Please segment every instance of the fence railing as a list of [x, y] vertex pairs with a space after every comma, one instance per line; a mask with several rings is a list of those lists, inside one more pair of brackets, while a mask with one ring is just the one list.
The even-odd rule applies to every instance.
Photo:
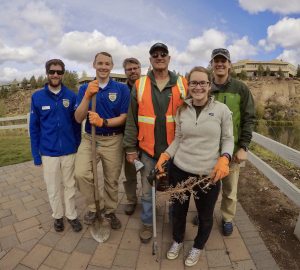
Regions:
[[30, 117], [30, 113], [25, 114], [27, 115], [17, 116], [2, 118], [0, 118], [0, 122], [4, 122], [8, 121], [19, 120], [26, 119], [27, 121], [27, 123], [25, 124], [13, 125], [1, 126], [0, 124], [0, 130], [14, 129], [23, 128], [28, 128], [28, 135], [29, 133], [29, 127]]
[[[262, 160], [258, 157], [249, 151], [248, 156], [248, 160], [259, 170], [271, 181], [290, 199], [300, 208], [300, 190], [294, 185], [284, 177]], [[252, 141], [266, 148], [275, 154], [279, 156], [298, 167], [300, 167], [300, 152], [261, 135], [257, 133], [253, 132], [253, 136]], [[300, 214], [295, 228], [294, 233], [300, 241]]]

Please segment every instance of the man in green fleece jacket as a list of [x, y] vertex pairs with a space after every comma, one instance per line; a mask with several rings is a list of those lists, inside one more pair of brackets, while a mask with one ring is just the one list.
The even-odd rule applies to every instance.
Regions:
[[[233, 228], [232, 221], [236, 213], [237, 191], [240, 164], [247, 159], [247, 153], [249, 144], [251, 141], [255, 118], [254, 114], [255, 108], [253, 97], [246, 84], [229, 76], [229, 73], [231, 65], [230, 54], [228, 50], [223, 48], [219, 48], [212, 51], [211, 60], [211, 66], [214, 72], [214, 78], [211, 90], [210, 91], [215, 97], [215, 99], [227, 105], [232, 112], [234, 139], [234, 148], [233, 157], [230, 163], [230, 169], [235, 169], [228, 176], [222, 179], [222, 196], [221, 209], [223, 221], [223, 235], [227, 236], [231, 235]], [[194, 224], [199, 224], [198, 216], [196, 216], [194, 220]]]
[[[175, 124], [174, 120], [176, 113], [177, 105], [183, 103], [181, 99], [186, 97], [187, 84], [185, 79], [169, 71], [168, 66], [170, 59], [168, 48], [164, 43], [156, 43], [150, 49], [150, 62], [153, 68], [149, 75], [138, 80], [132, 89], [130, 103], [127, 118], [123, 144], [126, 151], [126, 155], [127, 161], [133, 163], [135, 159], [139, 160], [136, 151], [136, 141], [138, 137], [141, 153], [141, 161], [145, 167], [141, 170], [142, 190], [142, 197], [141, 199], [143, 210], [141, 218], [142, 224], [139, 234], [142, 243], [147, 243], [151, 240], [153, 227], [152, 214], [152, 201], [151, 186], [146, 178], [147, 174], [154, 168], [160, 156], [167, 148], [170, 143], [170, 135], [174, 135]], [[169, 128], [172, 122], [174, 129]], [[137, 84], [139, 89], [137, 90]]]

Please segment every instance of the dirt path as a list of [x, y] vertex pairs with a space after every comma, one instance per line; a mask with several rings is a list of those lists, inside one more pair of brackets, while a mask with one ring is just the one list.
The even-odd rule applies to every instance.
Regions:
[[[241, 169], [238, 191], [238, 199], [252, 222], [259, 232], [266, 245], [272, 254], [274, 258], [282, 270], [300, 270], [300, 242], [293, 233], [299, 215], [300, 209], [269, 180], [261, 173], [249, 162], [247, 162], [246, 167]], [[289, 173], [288, 169], [281, 168], [279, 172], [287, 178]]]

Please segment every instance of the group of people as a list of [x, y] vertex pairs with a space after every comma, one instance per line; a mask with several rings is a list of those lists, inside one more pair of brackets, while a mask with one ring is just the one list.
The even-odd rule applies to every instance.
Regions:
[[[213, 211], [222, 185], [222, 199], [221, 208], [223, 219], [223, 234], [229, 236], [233, 230], [232, 220], [235, 214], [238, 176], [240, 163], [246, 159], [255, 119], [253, 98], [250, 91], [244, 83], [229, 76], [231, 63], [229, 50], [221, 48], [213, 50], [210, 63], [214, 74], [213, 79], [208, 69], [201, 67], [193, 68], [186, 79], [168, 70], [171, 57], [167, 46], [162, 43], [155, 43], [149, 50], [152, 71], [146, 76], [141, 76], [141, 64], [136, 58], [124, 59], [123, 66], [127, 79], [127, 85], [112, 80], [109, 76], [114, 65], [112, 56], [106, 52], [101, 52], [96, 55], [93, 64], [96, 74], [94, 81], [81, 86], [77, 95], [62, 84], [62, 79], [65, 69], [64, 63], [58, 59], [49, 60], [46, 64], [46, 73], [48, 82], [43, 89], [32, 94], [30, 125], [31, 146], [35, 166], [43, 166], [45, 181], [54, 219], [54, 230], [59, 231], [64, 230], [64, 214], [76, 233], [82, 229], [75, 208], [75, 192], [77, 187], [81, 193], [89, 210], [82, 219], [85, 224], [93, 224], [99, 214], [109, 220], [112, 229], [120, 229], [122, 224], [115, 214], [118, 202], [118, 184], [124, 159], [125, 180], [123, 183], [127, 199], [125, 214], [130, 215], [134, 213], [137, 202], [137, 178], [134, 160], [140, 160], [144, 165], [141, 171], [142, 194], [141, 201], [142, 205], [141, 226], [139, 234], [142, 243], [147, 243], [151, 240], [153, 232], [152, 197], [151, 186], [146, 177], [152, 169], [157, 168], [163, 173], [162, 165], [167, 159], [169, 164], [169, 182], [173, 187], [192, 176], [200, 179], [210, 177], [214, 183], [204, 192], [197, 184], [194, 188], [197, 193], [194, 198], [198, 213], [194, 220], [198, 227], [198, 232], [193, 245], [185, 262], [188, 267], [197, 263], [213, 226]], [[191, 194], [186, 192], [188, 199], [183, 204], [175, 198], [169, 210], [174, 242], [167, 253], [168, 259], [176, 259], [183, 245], [188, 207]], [[101, 211], [97, 213], [94, 196], [94, 180], [92, 166], [91, 124], [96, 126], [96, 160], [102, 162], [104, 182], [103, 196], [99, 199]], [[62, 205], [60, 191], [61, 177], [64, 187], [65, 214]], [[96, 112], [91, 111], [91, 97], [96, 94]], [[81, 141], [81, 122], [86, 119], [85, 132]]]

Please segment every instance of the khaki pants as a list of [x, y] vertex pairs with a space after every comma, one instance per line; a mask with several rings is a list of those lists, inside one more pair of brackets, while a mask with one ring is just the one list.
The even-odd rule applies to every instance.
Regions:
[[221, 209], [223, 220], [226, 222], [232, 222], [236, 212], [237, 196], [237, 188], [238, 184], [239, 174], [240, 165], [234, 162], [230, 162], [229, 167], [230, 169], [234, 169], [234, 171], [230, 172], [229, 175], [222, 179], [222, 194]]
[[64, 187], [64, 197], [66, 212], [65, 210], [65, 215], [68, 219], [72, 220], [77, 218], [77, 214], [75, 208], [75, 191], [74, 168], [75, 154], [71, 154], [58, 157], [42, 156], [42, 161], [44, 173], [44, 180], [47, 186], [47, 192], [49, 197], [49, 201], [53, 212], [52, 216], [56, 219], [61, 219], [64, 215], [60, 191], [61, 189], [61, 174]]
[[135, 166], [131, 163], [126, 160], [126, 154], [125, 157], [124, 167], [125, 177], [126, 179], [123, 183], [127, 199], [127, 204], [136, 204], [137, 202], [137, 197], [136, 193], [137, 187], [137, 175]]
[[[105, 206], [107, 207], [106, 214], [110, 213], [114, 213], [117, 207], [118, 199], [118, 182], [122, 167], [123, 159], [123, 134], [118, 134], [120, 135], [108, 136], [96, 135], [97, 148], [96, 151], [96, 158], [97, 164], [100, 160], [102, 161], [104, 180], [104, 185], [103, 198], [99, 193], [100, 210]], [[92, 155], [91, 134], [86, 133], [79, 147], [75, 161], [75, 177], [78, 188], [85, 200], [86, 204], [91, 212], [96, 212], [96, 208], [94, 196], [94, 182], [92, 166]]]

